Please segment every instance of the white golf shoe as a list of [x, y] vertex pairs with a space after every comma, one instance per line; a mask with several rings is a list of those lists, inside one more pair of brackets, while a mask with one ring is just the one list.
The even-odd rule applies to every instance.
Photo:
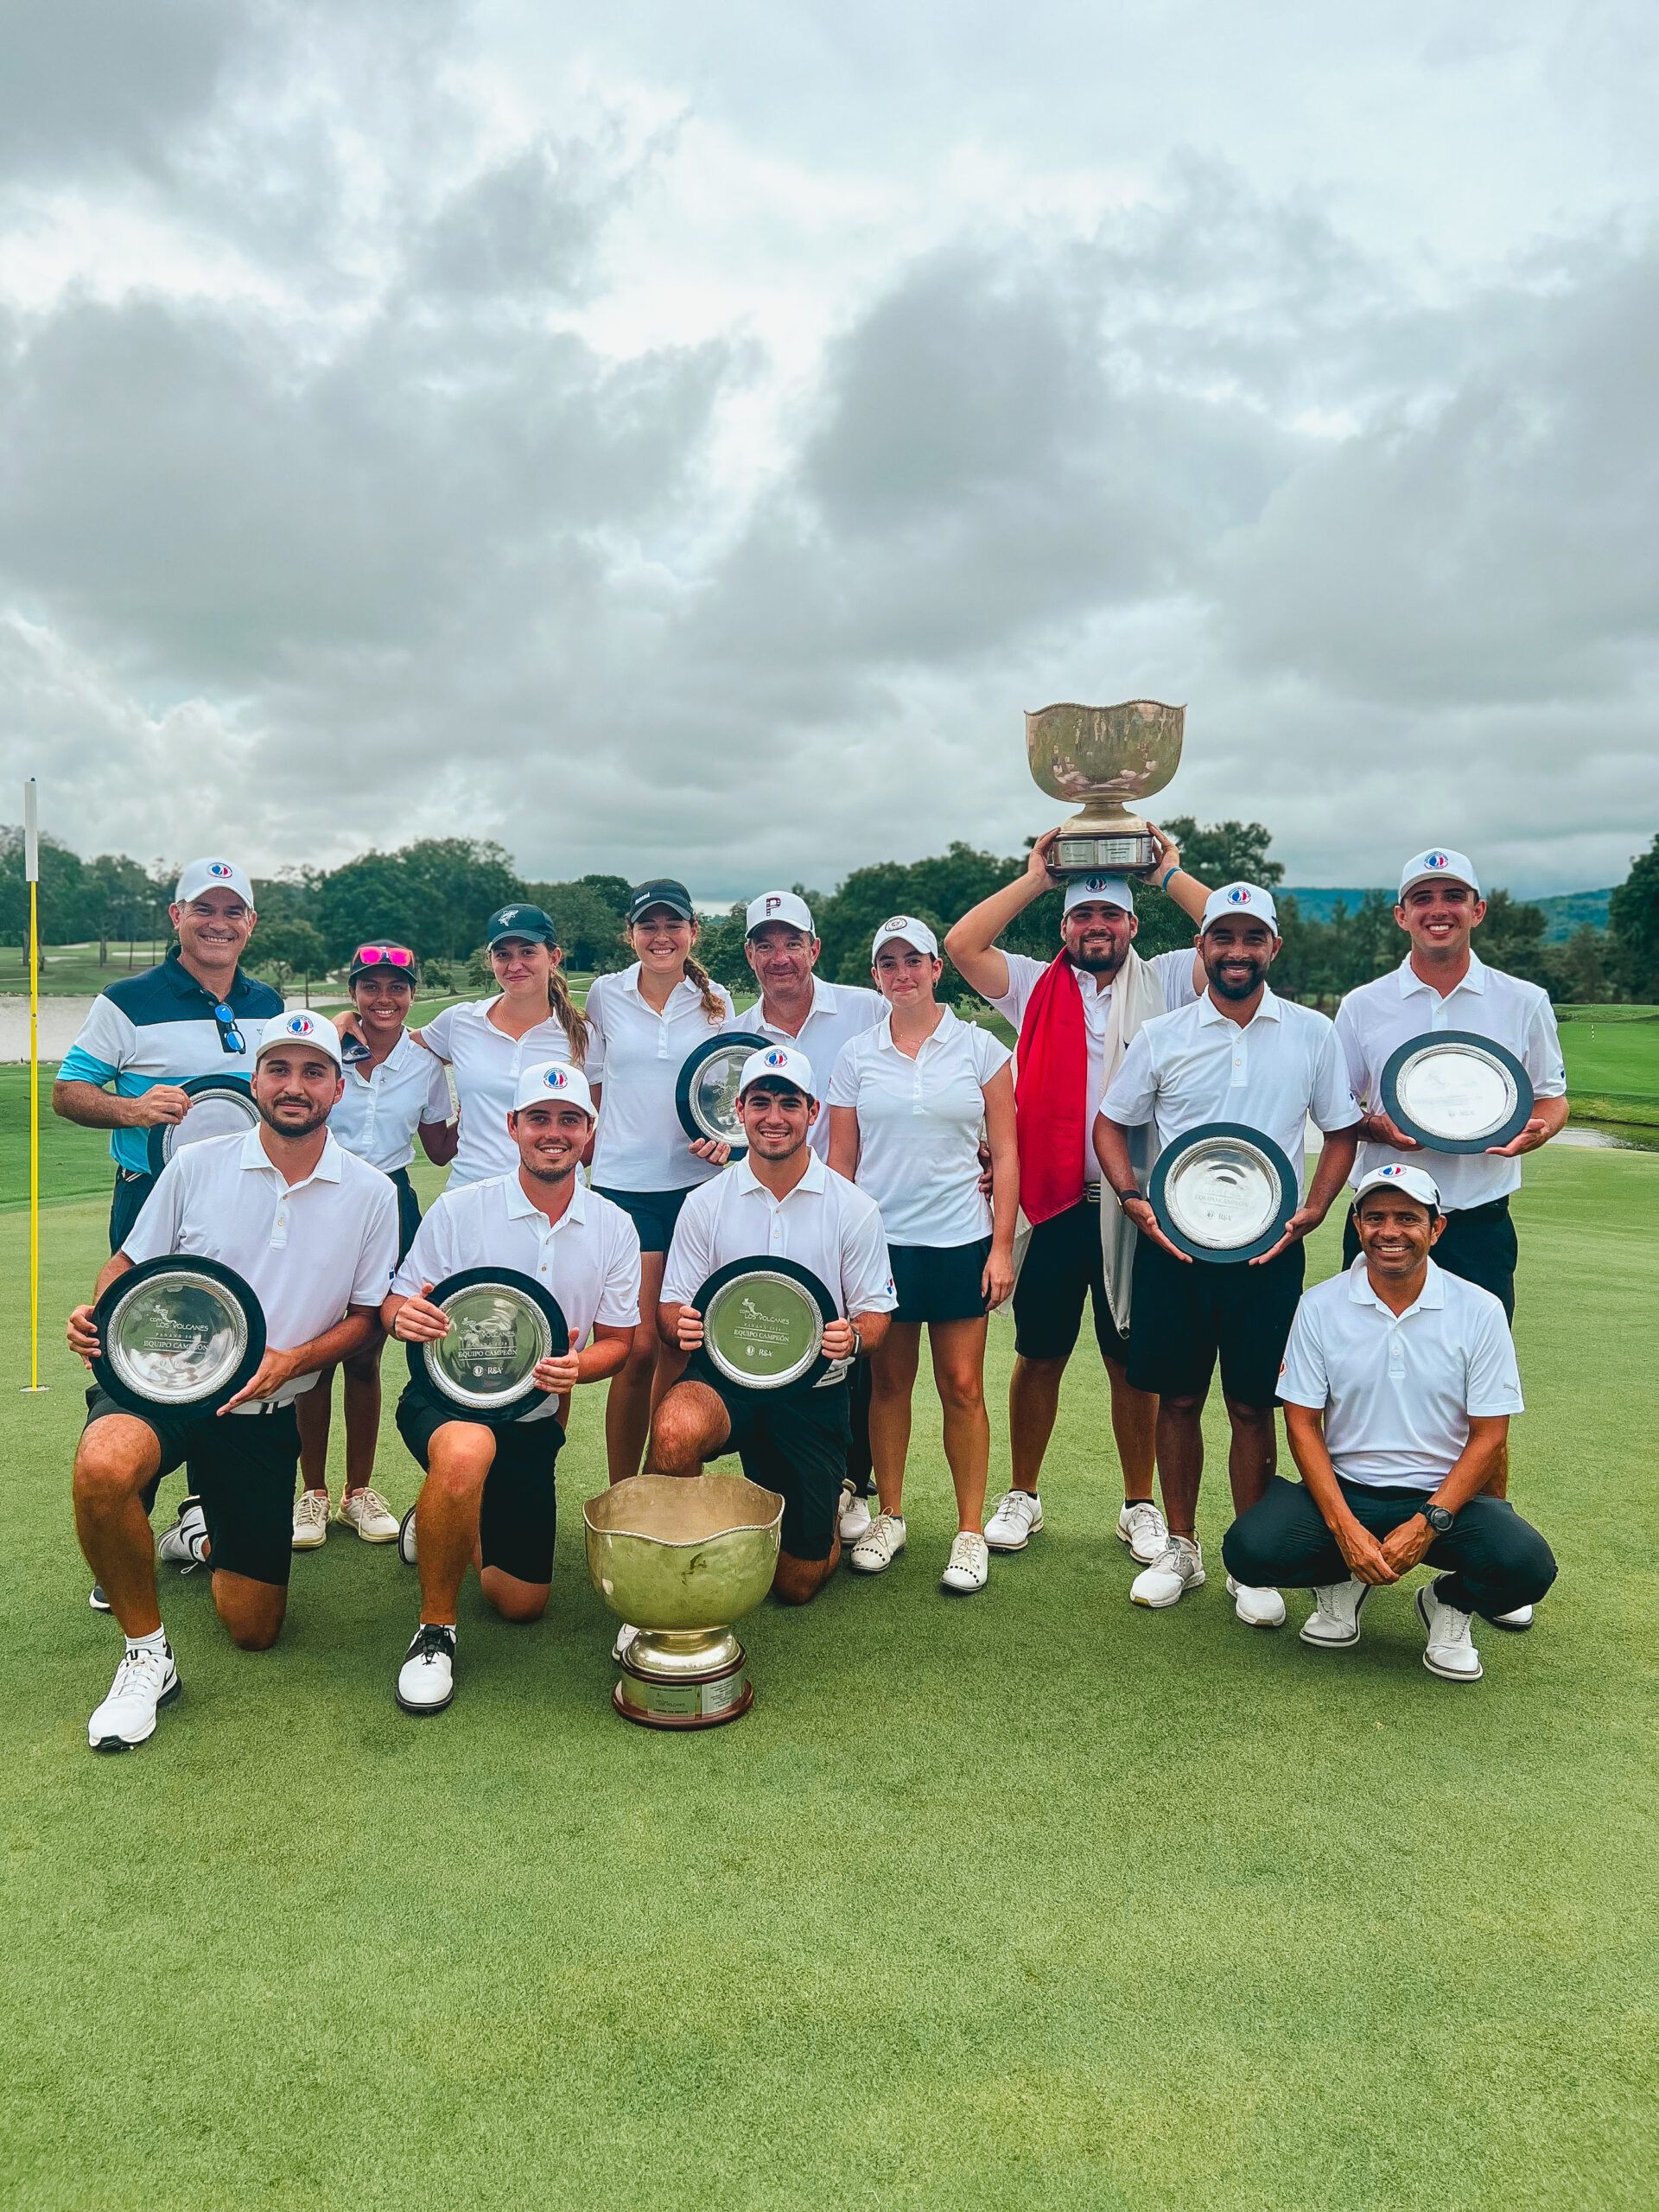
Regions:
[[872, 1515], [868, 1499], [859, 1494], [854, 1483], [849, 1478], [842, 1483], [838, 1521], [838, 1533], [843, 1546], [854, 1545], [867, 1534], [872, 1524]]
[[1136, 1564], [1148, 1567], [1159, 1558], [1168, 1541], [1168, 1530], [1163, 1516], [1157, 1505], [1150, 1501], [1140, 1501], [1122, 1506], [1114, 1530], [1119, 1541], [1127, 1546]]
[[638, 1626], [625, 1623], [620, 1627], [613, 1645], [611, 1656], [613, 1662], [620, 1663], [624, 1660], [640, 1632]]
[[1276, 1629], [1284, 1624], [1287, 1609], [1282, 1596], [1276, 1588], [1242, 1585], [1230, 1573], [1226, 1582], [1228, 1594], [1234, 1599], [1236, 1617], [1244, 1624], [1264, 1629]]
[[1360, 1634], [1359, 1615], [1371, 1587], [1354, 1577], [1341, 1583], [1313, 1586], [1314, 1609], [1300, 1629], [1300, 1639], [1312, 1647], [1325, 1649], [1345, 1648], [1358, 1642]]
[[416, 1519], [416, 1507], [411, 1506], [405, 1513], [399, 1525], [397, 1541], [400, 1559], [407, 1567], [415, 1567], [417, 1563]]
[[1535, 1609], [1532, 1605], [1526, 1605], [1504, 1613], [1491, 1617], [1491, 1625], [1506, 1632], [1521, 1633], [1529, 1630], [1534, 1624]]
[[940, 1588], [950, 1592], [966, 1594], [982, 1590], [988, 1581], [989, 1550], [982, 1534], [962, 1529], [954, 1538], [948, 1560], [940, 1579]]
[[1026, 1548], [1030, 1537], [1044, 1529], [1043, 1510], [1039, 1494], [1014, 1489], [1003, 1495], [986, 1524], [983, 1536], [991, 1551], [1016, 1552]]
[[109, 1693], [88, 1719], [88, 1746], [96, 1752], [120, 1752], [144, 1743], [156, 1732], [158, 1709], [178, 1698], [181, 1687], [169, 1646], [128, 1645], [116, 1670]]
[[181, 1502], [177, 1519], [157, 1540], [155, 1554], [159, 1561], [177, 1566], [182, 1573], [188, 1573], [206, 1561], [208, 1554], [208, 1541], [205, 1515], [198, 1497], [190, 1495]]
[[1423, 1657], [1424, 1665], [1440, 1678], [1455, 1681], [1479, 1681], [1484, 1671], [1478, 1651], [1471, 1640], [1472, 1616], [1440, 1601], [1434, 1585], [1420, 1587], [1414, 1601], [1427, 1633], [1427, 1644]]
[[1156, 1560], [1134, 1579], [1129, 1593], [1134, 1603], [1158, 1610], [1175, 1605], [1188, 1589], [1201, 1587], [1205, 1580], [1200, 1546], [1196, 1540], [1172, 1535]]
[[293, 1513], [291, 1549], [298, 1551], [321, 1547], [326, 1541], [329, 1516], [329, 1497], [327, 1491], [302, 1488], [295, 1503]]
[[399, 1533], [399, 1522], [382, 1497], [370, 1485], [346, 1494], [342, 1499], [336, 1518], [342, 1525], [353, 1529], [359, 1538], [373, 1545], [396, 1541]]
[[443, 1710], [454, 1697], [454, 1670], [456, 1636], [453, 1626], [423, 1623], [415, 1635], [397, 1677], [395, 1694], [397, 1704], [404, 1711], [416, 1716], [427, 1716]]
[[865, 1535], [850, 1548], [849, 1565], [861, 1574], [877, 1574], [886, 1571], [906, 1546], [907, 1535], [906, 1525], [903, 1516], [878, 1511]]

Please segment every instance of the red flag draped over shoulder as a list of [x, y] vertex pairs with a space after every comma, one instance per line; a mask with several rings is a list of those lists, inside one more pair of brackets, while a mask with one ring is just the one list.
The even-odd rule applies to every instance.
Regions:
[[1091, 1122], [1095, 1103], [1088, 1099], [1087, 1036], [1080, 988], [1068, 957], [1063, 951], [1052, 962], [1034, 988], [1023, 1017], [1016, 1052], [1017, 1081], [1016, 1141], [1020, 1179], [1020, 1205], [1033, 1226], [1077, 1205], [1084, 1196], [1082, 1162], [1086, 1115]]

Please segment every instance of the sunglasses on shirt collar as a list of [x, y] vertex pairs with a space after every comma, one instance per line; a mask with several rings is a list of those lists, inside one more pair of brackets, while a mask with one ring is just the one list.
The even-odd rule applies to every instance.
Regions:
[[229, 1054], [245, 1054], [245, 1043], [229, 1005], [221, 1003], [214, 1007], [213, 1016], [217, 1027], [221, 1052]]

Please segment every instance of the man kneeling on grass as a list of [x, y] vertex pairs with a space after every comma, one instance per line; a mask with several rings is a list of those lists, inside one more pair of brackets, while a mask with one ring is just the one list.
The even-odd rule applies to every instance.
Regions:
[[1292, 1328], [1278, 1391], [1301, 1485], [1271, 1477], [1266, 1495], [1232, 1525], [1222, 1547], [1229, 1571], [1243, 1584], [1312, 1587], [1316, 1606], [1300, 1632], [1305, 1643], [1331, 1649], [1358, 1641], [1360, 1611], [1372, 1588], [1395, 1582], [1421, 1562], [1446, 1571], [1415, 1594], [1427, 1639], [1423, 1664], [1446, 1681], [1475, 1681], [1483, 1673], [1471, 1625], [1538, 1602], [1555, 1578], [1555, 1560], [1541, 1535], [1484, 1486], [1506, 1443], [1510, 1414], [1523, 1410], [1518, 1374], [1502, 1306], [1494, 1295], [1440, 1268], [1429, 1256], [1445, 1226], [1437, 1185], [1422, 1169], [1393, 1164], [1373, 1170], [1359, 1181], [1353, 1212], [1361, 1252], [1350, 1268], [1303, 1296]]

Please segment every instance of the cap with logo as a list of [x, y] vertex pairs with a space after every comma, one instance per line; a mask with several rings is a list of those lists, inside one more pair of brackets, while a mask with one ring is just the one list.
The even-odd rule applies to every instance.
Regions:
[[812, 1064], [804, 1052], [793, 1047], [771, 1046], [750, 1053], [742, 1064], [737, 1094], [740, 1099], [753, 1084], [767, 1079], [799, 1090], [804, 1096], [816, 1101], [817, 1095]]
[[506, 906], [492, 914], [486, 926], [486, 945], [490, 948], [506, 938], [518, 938], [527, 941], [556, 944], [558, 933], [550, 917], [538, 906], [526, 904]]
[[932, 958], [939, 957], [938, 942], [933, 931], [925, 923], [912, 917], [899, 914], [886, 921], [875, 933], [872, 950], [873, 963], [886, 944], [901, 942]]
[[1065, 893], [1063, 912], [1069, 914], [1076, 906], [1087, 903], [1103, 903], [1116, 906], [1131, 914], [1134, 911], [1134, 893], [1129, 883], [1121, 876], [1095, 874], [1070, 881]]
[[188, 862], [182, 870], [175, 893], [175, 903], [183, 905], [213, 889], [225, 889], [234, 893], [251, 908], [254, 904], [251, 880], [238, 865], [224, 858], [208, 857]]
[[633, 888], [630, 894], [627, 913], [630, 925], [635, 924], [654, 906], [665, 906], [680, 919], [690, 922], [696, 918], [690, 894], [683, 884], [674, 879], [655, 879], [643, 882]]
[[1466, 855], [1447, 849], [1428, 849], [1411, 857], [1401, 872], [1398, 897], [1402, 900], [1413, 887], [1426, 880], [1452, 881], [1465, 884], [1478, 899], [1482, 894], [1474, 866]]
[[746, 935], [751, 935], [769, 923], [779, 923], [810, 937], [815, 933], [811, 912], [805, 901], [796, 893], [776, 891], [764, 893], [750, 901], [746, 911]]
[[1276, 907], [1270, 893], [1262, 887], [1241, 881], [1224, 886], [1211, 892], [1205, 903], [1200, 925], [1200, 934], [1219, 918], [1236, 916], [1261, 920], [1277, 933]]
[[512, 1103], [515, 1112], [537, 1104], [575, 1105], [591, 1120], [596, 1115], [591, 1091], [584, 1073], [566, 1063], [552, 1062], [535, 1064], [520, 1071]]
[[1424, 1169], [1397, 1162], [1371, 1169], [1361, 1178], [1355, 1190], [1355, 1205], [1370, 1191], [1378, 1188], [1395, 1188], [1403, 1190], [1416, 1201], [1437, 1213], [1441, 1208], [1440, 1192], [1433, 1180]]
[[273, 1015], [264, 1027], [256, 1052], [256, 1060], [270, 1051], [281, 1047], [319, 1051], [332, 1060], [337, 1067], [343, 1067], [340, 1040], [333, 1023], [308, 1011], [294, 1011]]

